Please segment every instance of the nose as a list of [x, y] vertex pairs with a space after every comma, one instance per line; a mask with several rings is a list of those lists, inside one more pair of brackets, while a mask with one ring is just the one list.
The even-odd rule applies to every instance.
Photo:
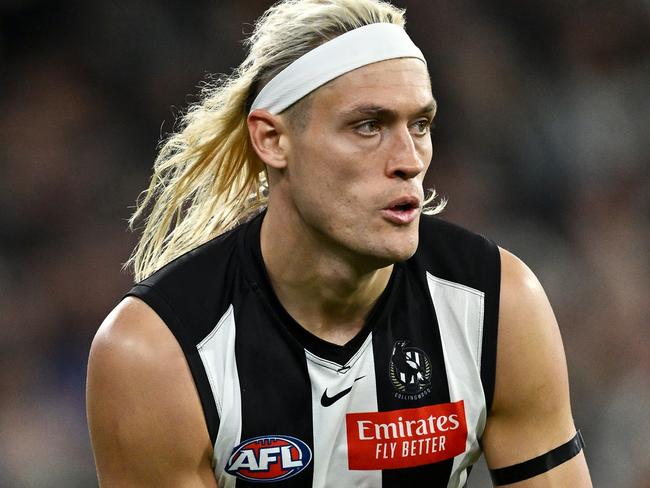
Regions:
[[419, 175], [426, 167], [426, 162], [422, 159], [427, 156], [425, 155], [426, 151], [418, 151], [418, 145], [410, 132], [408, 127], [401, 127], [392, 134], [389, 151], [386, 169], [387, 175], [392, 178], [411, 179]]

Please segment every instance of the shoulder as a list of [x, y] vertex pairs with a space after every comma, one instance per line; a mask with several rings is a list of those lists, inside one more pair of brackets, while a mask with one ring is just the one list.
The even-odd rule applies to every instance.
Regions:
[[225, 311], [233, 298], [240, 274], [240, 257], [239, 234], [244, 226], [240, 226], [232, 231], [216, 238], [180, 256], [134, 286], [127, 294], [144, 302], [160, 317], [184, 348], [191, 348], [200, 342], [211, 329], [216, 321]]
[[217, 276], [227, 273], [229, 267], [238, 253], [238, 237], [244, 226], [240, 226], [231, 231], [216, 237], [205, 243], [177, 257], [137, 284], [168, 291], [181, 287], [186, 290], [188, 286], [200, 287], [208, 285]]
[[[87, 397], [88, 421], [100, 482], [131, 483], [151, 483], [164, 476], [167, 480], [206, 476], [210, 472], [211, 446], [200, 403], [189, 369], [179, 345], [163, 322], [146, 304], [131, 296], [122, 301], [108, 316], [99, 329], [92, 343], [88, 366]], [[163, 469], [154, 468], [164, 463], [167, 467]]]
[[[546, 295], [541, 284], [531, 269], [519, 258], [505, 249], [499, 248], [501, 259], [501, 303], [504, 325], [509, 326], [518, 320], [511, 320], [520, 314], [534, 311], [540, 314], [552, 314]], [[541, 326], [545, 329], [558, 329], [554, 319], [546, 321], [537, 321], [529, 320], [519, 324], [512, 333], [516, 331], [525, 332], [520, 329], [529, 323], [532, 329], [537, 329]]]
[[501, 279], [497, 347], [496, 380], [494, 398], [483, 439], [489, 466], [503, 466], [534, 457], [564, 443], [576, 433], [570, 410], [568, 376], [563, 346], [558, 325], [547, 297], [540, 283], [528, 266], [511, 253], [503, 249], [499, 249], [501, 257]]
[[536, 410], [554, 411], [560, 404], [568, 409], [568, 383], [565, 356], [559, 328], [551, 306], [542, 286], [536, 276], [525, 263], [508, 251], [500, 249], [502, 263], [499, 320], [499, 329], [497, 371], [497, 395], [495, 399], [495, 414], [500, 409], [521, 409], [522, 404], [533, 403]]
[[[129, 435], [131, 426], [137, 431], [137, 423], [144, 421], [146, 406], [155, 407], [147, 413], [170, 411], [196, 414], [203, 425], [202, 412], [188, 366], [180, 346], [165, 324], [148, 305], [136, 298], [128, 297], [121, 302], [107, 317], [98, 329], [91, 346], [88, 369], [89, 408], [95, 413], [115, 415], [110, 421], [117, 435]], [[169, 391], [188, 393], [175, 395], [173, 402], [168, 395]]]
[[[564, 352], [558, 324], [544, 289], [535, 275], [524, 262], [508, 251], [500, 248], [501, 262], [501, 284], [499, 318], [499, 353], [503, 367], [499, 368], [504, 385], [510, 380], [521, 382], [519, 386], [525, 390], [534, 390], [541, 385], [534, 386], [536, 379], [543, 381], [550, 375], [554, 378], [553, 383], [562, 388], [566, 387], [566, 369]], [[509, 365], [526, 366], [529, 372], [534, 368], [539, 368], [538, 374], [531, 376], [527, 374], [517, 379]], [[508, 392], [509, 398], [514, 392]], [[553, 374], [554, 370], [558, 375]]]
[[99, 328], [94, 338], [91, 348], [90, 359], [107, 363], [120, 369], [125, 365], [129, 366], [136, 362], [142, 366], [150, 365], [158, 370], [162, 367], [173, 367], [175, 361], [169, 361], [176, 357], [180, 352], [174, 338], [160, 318], [152, 309], [139, 299], [132, 297], [127, 297], [111, 311]]

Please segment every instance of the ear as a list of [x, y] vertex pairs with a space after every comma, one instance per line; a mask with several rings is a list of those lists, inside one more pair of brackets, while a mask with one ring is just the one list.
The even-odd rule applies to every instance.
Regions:
[[247, 118], [247, 123], [250, 136], [253, 147], [257, 154], [264, 163], [269, 166], [276, 169], [283, 169], [286, 165], [286, 151], [287, 133], [286, 126], [281, 117], [273, 115], [266, 110], [258, 109], [250, 113]]

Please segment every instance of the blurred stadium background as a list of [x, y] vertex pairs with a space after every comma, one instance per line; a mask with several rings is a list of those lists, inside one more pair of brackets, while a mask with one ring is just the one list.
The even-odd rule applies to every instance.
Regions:
[[[562, 329], [570, 369], [574, 415], [588, 442], [586, 451], [595, 486], [625, 488], [650, 487], [650, 173], [650, 27], [649, 0], [587, 1], [534, 0], [403, 0], [395, 3], [408, 8], [409, 32], [427, 56], [439, 112], [434, 133], [435, 152], [427, 182], [450, 200], [443, 217], [488, 235], [523, 258], [537, 272], [553, 304]], [[126, 219], [139, 191], [146, 185], [159, 136], [172, 128], [175, 117], [192, 100], [207, 73], [226, 73], [243, 58], [242, 38], [271, 1], [98, 0], [94, 1], [0, 0], [0, 487], [88, 487], [96, 484], [84, 413], [85, 368], [90, 340], [102, 319], [130, 286], [130, 277], [120, 270], [135, 242], [126, 229]], [[471, 478], [471, 487], [490, 486], [483, 472]]]

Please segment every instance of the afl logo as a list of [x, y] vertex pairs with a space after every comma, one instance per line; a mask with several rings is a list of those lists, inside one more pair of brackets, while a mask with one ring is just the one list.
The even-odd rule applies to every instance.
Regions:
[[307, 467], [312, 459], [312, 452], [309, 446], [301, 440], [294, 437], [279, 435], [257, 437], [246, 440], [234, 448], [225, 468], [226, 472], [243, 479], [255, 482], [273, 482], [286, 479], [297, 474]]
[[390, 363], [390, 379], [395, 391], [395, 397], [399, 399], [415, 400], [422, 398], [431, 392], [431, 383], [432, 369], [430, 360], [425, 353], [421, 349], [414, 347], [407, 347], [409, 341], [405, 340], [395, 341], [393, 348]]

